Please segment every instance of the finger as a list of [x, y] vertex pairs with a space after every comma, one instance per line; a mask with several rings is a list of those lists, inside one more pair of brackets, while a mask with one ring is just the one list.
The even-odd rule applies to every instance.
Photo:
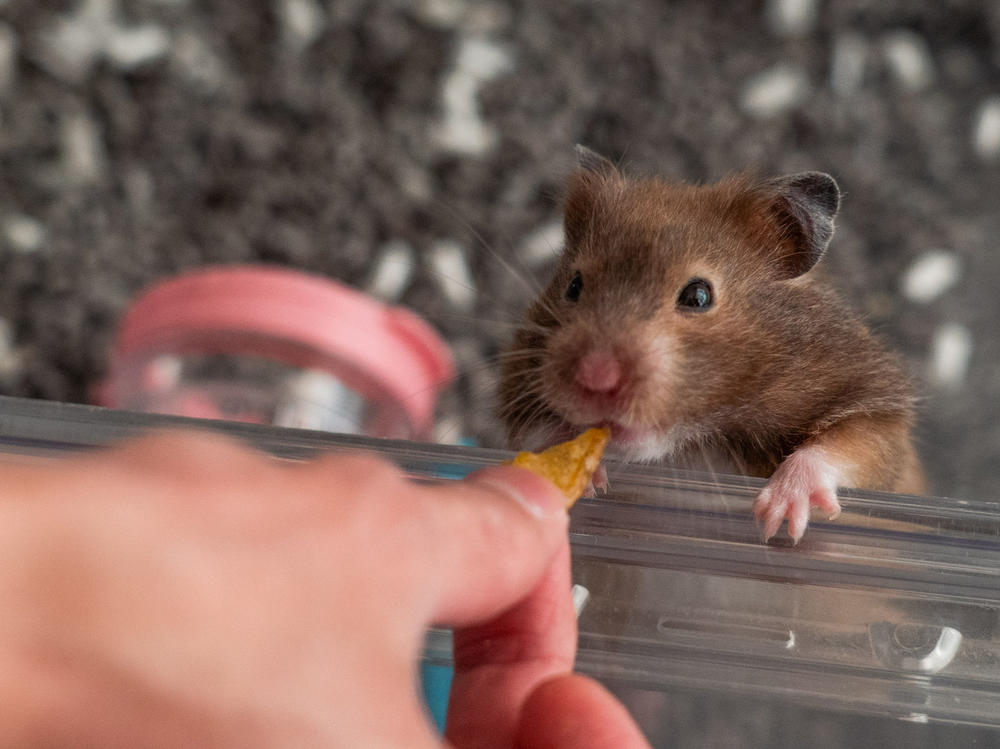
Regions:
[[763, 538], [765, 542], [776, 534], [780, 528], [785, 516], [787, 508], [787, 503], [782, 499], [771, 494], [768, 499], [768, 504], [762, 507], [762, 511], [758, 517], [763, 526]]
[[449, 706], [446, 735], [455, 746], [480, 748], [510, 746], [525, 699], [539, 684], [557, 674], [565, 674], [571, 672], [576, 646], [576, 622], [570, 590], [570, 552], [567, 538], [563, 543], [545, 574], [536, 587], [525, 599], [493, 621], [454, 631], [454, 660], [455, 670]]
[[[178, 448], [185, 448], [190, 440], [198, 441], [201, 447], [192, 450], [192, 454], [200, 458], [206, 453], [206, 447], [217, 443], [214, 437], [193, 430], [189, 432], [165, 432], [138, 438], [101, 449], [52, 458], [48, 457], [13, 462], [5, 462], [1, 468], [6, 477], [11, 477], [17, 480], [49, 482], [54, 478], [61, 479], [71, 475], [75, 481], [95, 473], [94, 466], [100, 466], [99, 475], [106, 476], [108, 472], [121, 473], [123, 465], [132, 466], [152, 467], [163, 463], [162, 457], [168, 446], [171, 451]], [[235, 444], [221, 438], [218, 442], [226, 448], [240, 450]], [[176, 475], [175, 469], [169, 474]]]
[[560, 544], [565, 545], [568, 522], [564, 498], [550, 482], [523, 469], [511, 467], [495, 467], [478, 472], [465, 481], [420, 488], [426, 496], [421, 508], [426, 514], [424, 532], [428, 538], [424, 546], [429, 554], [429, 566], [423, 579], [435, 581], [436, 587], [426, 586], [434, 595], [429, 615], [434, 623], [461, 626], [491, 618], [513, 605], [534, 587]]
[[650, 745], [622, 704], [602, 686], [588, 678], [571, 674], [553, 678], [538, 686], [526, 700], [515, 735], [514, 746], [520, 749], [649, 749]]
[[840, 516], [841, 508], [835, 489], [823, 488], [814, 492], [810, 498], [811, 504], [820, 508], [827, 513], [828, 520], [833, 520]]
[[191, 428], [155, 431], [97, 452], [84, 454], [71, 459], [83, 462], [113, 458], [116, 465], [124, 464], [146, 471], [157, 471], [176, 476], [179, 465], [196, 473], [211, 473], [221, 468], [228, 468], [233, 460], [240, 466], [249, 463], [261, 463], [261, 454], [232, 438], [222, 434]]
[[[275, 462], [264, 458], [262, 454], [227, 436], [195, 429], [154, 432], [98, 451], [72, 456], [53, 465], [55, 476], [81, 482], [81, 488], [89, 487], [99, 489], [102, 484], [119, 480], [140, 482], [146, 493], [177, 493], [178, 488], [203, 488], [225, 486], [237, 477], [249, 484], [255, 484], [258, 478], [274, 472]], [[187, 492], [180, 492], [179, 496], [193, 497]]]
[[767, 510], [771, 507], [771, 492], [770, 487], [765, 486], [758, 494], [754, 502], [752, 510], [756, 522], [761, 523]]
[[788, 534], [796, 544], [801, 539], [804, 534], [809, 521], [810, 505], [808, 501], [792, 502], [788, 510]]

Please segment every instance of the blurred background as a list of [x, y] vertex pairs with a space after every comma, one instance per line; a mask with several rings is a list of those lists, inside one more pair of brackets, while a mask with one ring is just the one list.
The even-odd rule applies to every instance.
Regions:
[[[446, 337], [459, 374], [440, 402], [436, 439], [501, 444], [493, 409], [498, 352], [560, 247], [558, 193], [581, 142], [638, 172], [706, 182], [738, 169], [768, 175], [815, 169], [832, 172], [845, 192], [842, 212], [826, 263], [845, 293], [902, 356], [921, 387], [919, 442], [937, 494], [992, 499], [1000, 489], [1000, 342], [994, 331], [1000, 317], [1000, 209], [1000, 4], [983, 0], [630, 0], [0, 0], [0, 394], [87, 403], [106, 372], [115, 321], [139, 291], [153, 282], [202, 265], [264, 262], [321, 274], [416, 311]], [[898, 741], [903, 722], [835, 721], [815, 711], [747, 706], [736, 699], [633, 694], [618, 685], [652, 739], [687, 746], [884, 746]], [[906, 746], [944, 746], [938, 729], [912, 726]], [[971, 733], [954, 746], [990, 745]]]
[[0, 394], [85, 402], [106, 370], [114, 322], [141, 287], [204, 264], [266, 262], [324, 274], [416, 311], [446, 336], [460, 375], [441, 401], [437, 439], [501, 443], [492, 411], [497, 353], [561, 244], [557, 196], [581, 142], [634, 170], [706, 182], [743, 168], [767, 175], [819, 168], [835, 175], [846, 197], [827, 263], [845, 292], [881, 334], [903, 353], [922, 390], [919, 441], [937, 494], [992, 498], [1000, 487], [1000, 359], [994, 327], [1000, 319], [1000, 210], [1000, 4], [967, 0], [770, 0], [766, 2], [536, 0], [0, 0]]

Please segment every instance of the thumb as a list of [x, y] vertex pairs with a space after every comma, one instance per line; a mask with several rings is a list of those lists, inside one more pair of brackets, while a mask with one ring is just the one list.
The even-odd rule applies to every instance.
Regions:
[[574, 674], [566, 674], [547, 680], [534, 690], [524, 704], [515, 737], [515, 746], [519, 749], [651, 749], [649, 744], [623, 705], [607, 690], [592, 679]]

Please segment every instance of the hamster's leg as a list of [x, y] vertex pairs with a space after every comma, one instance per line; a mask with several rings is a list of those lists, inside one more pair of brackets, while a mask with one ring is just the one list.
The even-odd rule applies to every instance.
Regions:
[[788, 533], [796, 543], [804, 534], [812, 507], [818, 507], [832, 520], [840, 514], [840, 504], [837, 497], [837, 487], [852, 487], [918, 493], [923, 490], [922, 474], [909, 437], [910, 425], [906, 417], [865, 415], [845, 419], [806, 441], [780, 464], [756, 499], [753, 512], [757, 520], [763, 527], [763, 538], [765, 542], [777, 533], [783, 521], [788, 518]]

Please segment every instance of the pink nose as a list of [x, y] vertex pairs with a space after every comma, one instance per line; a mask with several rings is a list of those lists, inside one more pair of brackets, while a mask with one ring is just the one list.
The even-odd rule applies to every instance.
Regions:
[[619, 386], [622, 380], [622, 366], [618, 358], [609, 352], [599, 351], [591, 351], [584, 355], [578, 362], [575, 375], [575, 382], [588, 391], [603, 393], [611, 392]]

